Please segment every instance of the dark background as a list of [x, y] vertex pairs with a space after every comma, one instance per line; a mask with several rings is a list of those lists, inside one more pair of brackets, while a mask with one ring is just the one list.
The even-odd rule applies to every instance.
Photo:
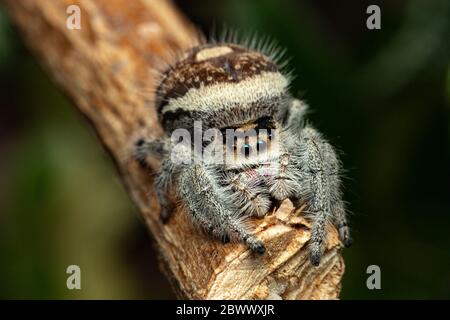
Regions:
[[[293, 93], [307, 101], [312, 109], [311, 120], [341, 151], [346, 172], [344, 197], [349, 203], [354, 241], [352, 248], [344, 251], [346, 267], [341, 298], [370, 298], [450, 298], [450, 0], [343, 1], [243, 0], [215, 1], [198, 0], [178, 1], [178, 6], [206, 33], [215, 26], [225, 25], [245, 32], [252, 31], [271, 36], [287, 49], [291, 67], [297, 76], [293, 83]], [[107, 155], [101, 149], [93, 131], [43, 72], [24, 47], [1, 7], [0, 9], [0, 298], [173, 298], [170, 288], [157, 267], [157, 262], [143, 222], [124, 190]], [[82, 271], [82, 291], [66, 290], [66, 266], [78, 264]], [[369, 4], [381, 5], [382, 30], [368, 30], [366, 9]], [[381, 267], [382, 290], [368, 290], [366, 268], [373, 263]]]

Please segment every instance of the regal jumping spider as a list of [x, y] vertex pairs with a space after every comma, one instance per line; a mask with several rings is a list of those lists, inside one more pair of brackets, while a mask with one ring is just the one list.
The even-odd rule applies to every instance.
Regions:
[[[260, 254], [265, 252], [265, 245], [253, 235], [246, 225], [245, 218], [251, 216], [263, 216], [282, 200], [290, 198], [296, 207], [306, 204], [305, 215], [312, 220], [312, 232], [309, 246], [311, 263], [318, 265], [324, 250], [327, 237], [326, 225], [329, 221], [336, 226], [343, 244], [348, 247], [351, 242], [345, 207], [342, 200], [340, 174], [341, 166], [333, 148], [315, 128], [305, 122], [306, 103], [293, 98], [288, 94], [289, 77], [282, 72], [273, 58], [243, 46], [228, 43], [201, 44], [188, 52], [167, 70], [163, 73], [157, 93], [157, 109], [159, 118], [167, 136], [161, 140], [141, 139], [136, 143], [136, 155], [141, 160], [150, 155], [162, 156], [162, 165], [155, 182], [160, 203], [162, 220], [167, 220], [172, 210], [166, 194], [169, 188], [174, 188], [193, 221], [224, 242], [235, 239], [246, 243], [251, 250]], [[242, 132], [251, 129], [257, 131], [256, 150], [268, 149], [264, 156], [251, 154], [250, 136], [232, 138], [231, 144], [225, 143], [224, 152], [230, 151], [244, 154], [238, 160], [222, 163], [175, 163], [174, 158], [174, 142], [170, 140], [171, 133], [180, 128], [193, 132], [195, 120], [201, 120], [204, 127], [222, 130], [231, 129]], [[178, 148], [178, 152], [190, 154], [190, 150]], [[242, 148], [236, 148], [240, 141]], [[276, 131], [277, 139], [272, 136]]]

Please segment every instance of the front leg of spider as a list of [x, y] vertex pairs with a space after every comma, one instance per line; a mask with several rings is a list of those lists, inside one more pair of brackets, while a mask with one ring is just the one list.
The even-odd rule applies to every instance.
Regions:
[[227, 192], [219, 185], [216, 173], [206, 165], [200, 163], [187, 166], [181, 170], [178, 179], [178, 192], [185, 206], [193, 221], [204, 229], [220, 239], [224, 242], [228, 242], [230, 237], [246, 243], [251, 250], [262, 255], [266, 250], [262, 242], [256, 239], [248, 230], [245, 224], [245, 220], [230, 209], [231, 204], [227, 204], [226, 196]]
[[306, 201], [308, 206], [306, 212], [312, 221], [312, 227], [310, 245], [310, 260], [315, 266], [319, 265], [326, 244], [327, 236], [326, 226], [328, 222], [334, 223], [339, 231], [340, 236], [345, 246], [349, 246], [351, 243], [350, 233], [347, 225], [340, 187], [341, 182], [339, 176], [340, 164], [334, 151], [331, 145], [323, 139], [321, 135], [317, 130], [310, 126], [305, 126], [300, 132], [300, 144], [296, 158], [300, 168], [303, 182], [309, 186], [309, 199]]
[[347, 248], [352, 242], [349, 228], [347, 223], [345, 206], [342, 197], [340, 175], [341, 165], [333, 148], [316, 129], [306, 124], [305, 117], [307, 110], [307, 105], [298, 100], [294, 99], [290, 103], [285, 122], [285, 138], [290, 150], [290, 170], [287, 175], [292, 177], [292, 180], [297, 180], [296, 193], [296, 198], [307, 203], [306, 216], [313, 221], [311, 234], [310, 249], [310, 260], [315, 265], [319, 265], [326, 243], [327, 236], [326, 227], [328, 222], [333, 223], [337, 229], [341, 240]]

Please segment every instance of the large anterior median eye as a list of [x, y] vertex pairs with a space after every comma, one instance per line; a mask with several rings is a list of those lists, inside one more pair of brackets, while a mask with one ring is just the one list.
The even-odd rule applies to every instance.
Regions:
[[237, 145], [235, 141], [231, 141], [227, 140], [226, 143], [227, 148], [229, 151], [236, 152], [237, 150]]
[[248, 156], [250, 153], [252, 149], [250, 145], [251, 144], [245, 143], [244, 143], [241, 148], [241, 151], [243, 155]]
[[265, 151], [267, 147], [267, 144], [265, 140], [259, 139], [257, 142], [257, 151], [262, 152], [260, 151]]

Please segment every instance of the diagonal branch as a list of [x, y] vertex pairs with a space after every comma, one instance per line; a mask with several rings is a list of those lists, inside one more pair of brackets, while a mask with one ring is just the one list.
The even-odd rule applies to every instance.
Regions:
[[[3, 0], [10, 14], [32, 51], [60, 87], [64, 90], [95, 128], [101, 141], [113, 158], [133, 200], [142, 213], [153, 236], [162, 261], [162, 268], [170, 279], [179, 296], [192, 299], [300, 299], [337, 298], [340, 290], [340, 282], [344, 269], [343, 260], [339, 253], [340, 244], [335, 229], [330, 227], [328, 249], [319, 267], [315, 268], [309, 263], [306, 246], [310, 233], [309, 224], [293, 208], [289, 201], [285, 201], [275, 213], [254, 221], [256, 235], [266, 243], [267, 253], [261, 257], [253, 255], [243, 244], [222, 244], [199, 232], [189, 222], [180, 208], [167, 225], [162, 225], [158, 218], [159, 206], [155, 198], [151, 176], [141, 168], [131, 156], [130, 145], [138, 132], [156, 136], [161, 134], [153, 104], [153, 87], [157, 80], [154, 70], [159, 69], [161, 62], [170, 59], [172, 52], [188, 48], [195, 43], [196, 32], [192, 25], [175, 9], [170, 1], [160, 0], [81, 0], [77, 1], [61, 0], [44, 1], [36, 0]], [[66, 7], [77, 3], [81, 9], [81, 30], [66, 29]]]

